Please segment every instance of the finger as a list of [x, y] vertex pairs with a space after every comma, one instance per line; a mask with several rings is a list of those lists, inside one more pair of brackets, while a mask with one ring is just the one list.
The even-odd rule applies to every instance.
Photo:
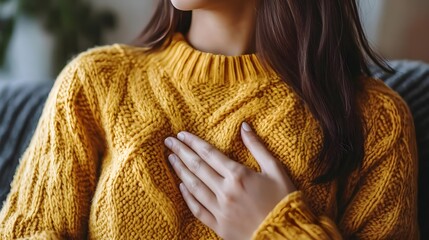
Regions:
[[171, 141], [170, 143], [165, 145], [170, 145], [171, 151], [175, 153], [191, 172], [201, 180], [204, 184], [208, 186], [212, 192], [216, 193], [223, 180], [222, 176], [221, 176], [209, 165], [204, 161], [190, 148], [187, 145], [175, 138], [170, 137], [165, 140], [167, 141]]
[[197, 136], [192, 134], [188, 132], [181, 132], [178, 134], [178, 138], [187, 145], [198, 154], [201, 158], [203, 160], [222, 176], [225, 177], [229, 176], [233, 170], [241, 166], [241, 165], [236, 162], [232, 160], [221, 152], [215, 147]]
[[182, 182], [179, 186], [180, 190], [185, 201], [192, 214], [204, 224], [209, 227], [213, 229], [215, 229], [217, 222], [214, 216], [202, 205], [198, 202]]
[[244, 143], [246, 147], [252, 154], [259, 164], [263, 173], [283, 177], [285, 173], [283, 168], [282, 168], [280, 163], [268, 150], [265, 146], [260, 140], [259, 138], [247, 123], [243, 122], [241, 129], [241, 135]]
[[196, 199], [208, 209], [214, 211], [217, 206], [217, 200], [215, 194], [199, 179], [191, 172], [187, 168], [182, 162], [175, 154], [171, 154], [169, 157], [170, 162], [174, 170], [178, 176], [182, 181], [190, 192], [196, 197]]

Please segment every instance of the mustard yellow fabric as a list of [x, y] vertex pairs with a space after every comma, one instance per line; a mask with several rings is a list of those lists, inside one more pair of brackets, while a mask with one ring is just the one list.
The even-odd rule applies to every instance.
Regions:
[[344, 202], [336, 203], [336, 184], [315, 185], [310, 181], [321, 172], [311, 161], [321, 148], [322, 135], [318, 124], [294, 92], [271, 70], [264, 69], [255, 54], [230, 57], [200, 52], [192, 48], [178, 33], [164, 50], [149, 54], [141, 48], [124, 45], [115, 45], [95, 48], [79, 55], [60, 74], [50, 94], [31, 142], [22, 159], [12, 184], [12, 189], [0, 214], [0, 239], [218, 239], [217, 235], [191, 215], [178, 189], [179, 179], [174, 175], [166, 160], [169, 153], [163, 143], [164, 138], [185, 130], [202, 137], [236, 161], [258, 171], [259, 167], [240, 139], [240, 126], [243, 121], [250, 123], [269, 149], [284, 165], [299, 190], [285, 197], [269, 214], [253, 235], [254, 239], [400, 239], [417, 239], [416, 206], [417, 163], [415, 138], [412, 118], [406, 105], [400, 97], [378, 80], [365, 79], [365, 88], [360, 97], [365, 131], [365, 156], [362, 170], [352, 175], [345, 191]]

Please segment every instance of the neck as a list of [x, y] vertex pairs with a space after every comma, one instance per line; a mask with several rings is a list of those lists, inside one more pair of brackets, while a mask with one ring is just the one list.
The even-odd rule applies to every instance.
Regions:
[[255, 49], [254, 32], [255, 34], [255, 20], [256, 16], [255, 9], [255, 4], [240, 4], [240, 6], [234, 7], [228, 6], [227, 11], [223, 8], [218, 10], [214, 9], [201, 9], [193, 10], [192, 15], [192, 22], [187, 37], [188, 42], [195, 48], [201, 51], [231, 56], [235, 56], [250, 53], [254, 53]]

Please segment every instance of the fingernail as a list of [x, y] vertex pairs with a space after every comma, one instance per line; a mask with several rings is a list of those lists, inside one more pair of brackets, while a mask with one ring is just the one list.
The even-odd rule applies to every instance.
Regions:
[[183, 183], [180, 183], [179, 185], [179, 189], [183, 192], [184, 192], [184, 188]]
[[184, 133], [181, 132], [177, 134], [177, 138], [182, 141], [184, 141], [185, 137]]
[[172, 139], [167, 138], [167, 140], [166, 138], [164, 142], [167, 147], [171, 148], [173, 144], [174, 143], [170, 140]]
[[173, 154], [170, 154], [168, 157], [169, 162], [172, 164], [174, 163], [175, 158]]
[[251, 128], [250, 125], [245, 122], [242, 123], [242, 127], [245, 131], [249, 132], [253, 130]]

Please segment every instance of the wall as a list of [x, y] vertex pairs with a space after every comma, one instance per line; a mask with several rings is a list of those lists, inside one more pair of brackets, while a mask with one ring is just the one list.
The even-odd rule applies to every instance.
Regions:
[[138, 36], [143, 29], [147, 22], [150, 18], [152, 14], [154, 8], [154, 4], [156, 0], [91, 0], [95, 6], [101, 8], [105, 8], [107, 7], [113, 10], [117, 13], [119, 20], [116, 30], [106, 35], [106, 43], [116, 43], [114, 42], [128, 43]]
[[31, 18], [25, 17], [20, 17], [17, 20], [11, 41], [7, 49], [5, 66], [0, 71], [0, 80], [25, 81], [44, 81], [52, 79], [54, 50], [53, 47], [55, 43], [53, 38], [51, 36], [39, 22], [35, 21]]
[[370, 42], [373, 46], [377, 46], [379, 39], [379, 34], [378, 34], [380, 26], [380, 20], [382, 17], [383, 9], [385, 5], [385, 0], [359, 0], [360, 12], [362, 23], [365, 28], [366, 34]]
[[378, 42], [379, 48], [385, 57], [395, 59], [400, 58], [417, 59], [429, 62], [429, 0], [389, 0], [384, 9], [384, 15], [380, 22], [379, 40]]

